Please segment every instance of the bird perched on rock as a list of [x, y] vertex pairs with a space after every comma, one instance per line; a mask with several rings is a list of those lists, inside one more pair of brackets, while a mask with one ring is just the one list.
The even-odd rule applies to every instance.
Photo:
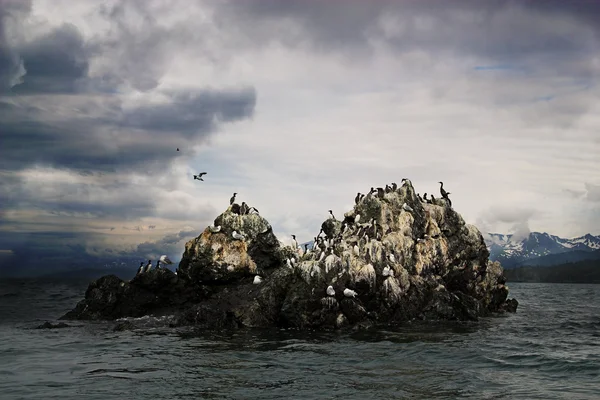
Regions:
[[209, 230], [213, 233], [217, 233], [221, 231], [221, 227], [220, 225], [215, 227], [215, 226], [211, 224], [209, 227]]
[[148, 262], [145, 268], [144, 272], [146, 272], [150, 271], [150, 270], [152, 266], [151, 260], [148, 260]]
[[394, 191], [394, 193], [397, 189], [397, 184], [394, 182], [392, 182], [392, 191]]
[[245, 235], [241, 234], [234, 230], [232, 233], [233, 240], [234, 239], [239, 240], [243, 240], [245, 239]]
[[159, 261], [165, 264], [173, 264], [173, 262], [166, 256], [168, 255], [161, 255]]
[[358, 294], [355, 291], [347, 288], [345, 289], [344, 289], [343, 293], [345, 297], [353, 298]]
[[393, 276], [393, 269], [392, 269], [388, 266], [387, 266], [383, 268], [382, 274], [384, 277]]
[[144, 264], [143, 260], [140, 264], [140, 266], [138, 270], [137, 275], [138, 275], [144, 272]]
[[193, 175], [195, 181], [196, 180], [205, 181], [201, 177], [207, 174], [206, 172], [202, 172], [197, 175]]
[[260, 284], [262, 282], [262, 278], [258, 275], [257, 275], [254, 277], [253, 284]]
[[233, 193], [233, 195], [230, 199], [230, 205], [233, 205], [234, 204], [237, 193]]
[[402, 208], [404, 211], [411, 212], [411, 213], [415, 211], [410, 206], [405, 203], [403, 203]]
[[240, 215], [246, 215], [248, 213], [249, 209], [248, 205], [244, 202], [243, 201], [240, 207]]
[[296, 238], [296, 236], [292, 234], [291, 237], [292, 235], [293, 243], [293, 247], [295, 251], [298, 247], [298, 244]]
[[358, 192], [355, 198], [355, 204], [358, 204], [361, 198], [361, 194], [362, 193]]
[[330, 285], [329, 285], [326, 290], [326, 294], [329, 296], [335, 296], [335, 292], [334, 288]]
[[329, 218], [330, 219], [335, 219], [335, 217], [332, 211], [333, 210], [328, 210], [330, 215]]
[[450, 207], [452, 206], [451, 199], [450, 201], [449, 197], [448, 197], [450, 193], [445, 191], [443, 187], [443, 182], [440, 181], [440, 193], [442, 197], [442, 198], [446, 199]]
[[248, 211], [248, 213], [252, 213], [253, 212], [257, 214], [259, 214], [259, 211], [254, 207], [250, 207]]

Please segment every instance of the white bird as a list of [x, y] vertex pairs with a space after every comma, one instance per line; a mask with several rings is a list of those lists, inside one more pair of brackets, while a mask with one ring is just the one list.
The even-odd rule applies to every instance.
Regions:
[[234, 230], [232, 233], [232, 235], [233, 239], [240, 240], [244, 240], [245, 238], [246, 237], [242, 234], [241, 234]]
[[325, 258], [325, 251], [322, 251], [321, 253], [318, 261], [320, 262], [321, 261]]
[[253, 284], [260, 284], [262, 282], [262, 278], [258, 275], [257, 275], [254, 277]]
[[384, 277], [391, 276], [395, 275], [393, 269], [388, 266], [387, 266], [385, 267], [384, 268], [382, 274]]
[[327, 287], [326, 292], [328, 296], [335, 296], [335, 291], [334, 289], [331, 285]]
[[173, 262], [166, 256], [168, 255], [161, 255], [160, 259], [158, 260], [164, 264], [173, 264]]
[[209, 227], [209, 229], [212, 233], [216, 233], [221, 231], [221, 227], [220, 225], [216, 227], [215, 226], [211, 224]]
[[359, 251], [359, 247], [356, 243], [353, 247], [353, 253], [355, 256], [359, 256], [360, 250]]
[[393, 253], [390, 253], [388, 256], [389, 260], [393, 263], [395, 263], [396, 262], [395, 257]]
[[402, 208], [404, 210], [408, 212], [414, 212], [414, 211], [410, 206], [405, 203], [403, 203]]
[[288, 257], [286, 260], [286, 266], [291, 269], [293, 269], [293, 267], [291, 263], [291, 261]]
[[353, 298], [358, 294], [355, 291], [347, 288], [345, 289], [344, 289], [343, 293], [345, 297]]
[[357, 225], [359, 223], [361, 215], [360, 217], [360, 214], [357, 214], [355, 217], [354, 221]]

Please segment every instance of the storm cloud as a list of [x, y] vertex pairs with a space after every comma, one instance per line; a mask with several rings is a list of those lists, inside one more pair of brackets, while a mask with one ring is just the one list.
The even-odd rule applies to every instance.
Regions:
[[[441, 179], [452, 193], [455, 209], [483, 231], [526, 235], [531, 229], [563, 236], [579, 236], [597, 229], [600, 213], [596, 189], [600, 184], [598, 127], [600, 123], [600, 57], [600, 3], [591, 1], [477, 0], [392, 1], [228, 0], [219, 2], [175, 0], [78, 1], [76, 7], [68, 0], [4, 1], [0, 3], [0, 248], [4, 260], [26, 251], [53, 259], [48, 249], [70, 246], [63, 254], [151, 257], [160, 253], [177, 260], [185, 243], [227, 208], [231, 192], [260, 209], [282, 241], [294, 233], [302, 243], [314, 237], [329, 208], [339, 215], [351, 208], [355, 193], [409, 177], [419, 192], [437, 193]], [[208, 170], [205, 181], [193, 181], [192, 174]]]

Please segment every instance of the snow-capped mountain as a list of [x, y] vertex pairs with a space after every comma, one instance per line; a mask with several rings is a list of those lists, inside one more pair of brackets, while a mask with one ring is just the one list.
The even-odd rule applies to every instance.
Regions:
[[[484, 239], [489, 250], [491, 260], [501, 262], [504, 268], [511, 268], [522, 265], [526, 265], [529, 262], [537, 265], [533, 260], [537, 258], [555, 254], [570, 252], [575, 252], [579, 254], [578, 258], [585, 259], [587, 253], [600, 249], [600, 235], [596, 236], [589, 234], [584, 236], [571, 239], [566, 239], [546, 233], [535, 232], [531, 232], [526, 238], [514, 238], [513, 235], [506, 235], [494, 233], [484, 234]], [[552, 265], [552, 257], [545, 257], [543, 265]]]

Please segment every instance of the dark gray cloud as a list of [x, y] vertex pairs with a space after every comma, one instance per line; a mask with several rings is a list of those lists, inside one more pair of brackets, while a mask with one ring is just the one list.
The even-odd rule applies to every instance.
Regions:
[[[278, 41], [287, 45], [304, 46], [308, 38], [313, 48], [329, 52], [343, 52], [369, 49], [373, 38], [388, 43], [397, 52], [420, 50], [438, 54], [457, 53], [463, 56], [473, 56], [513, 65], [528, 65], [533, 59], [555, 65], [568, 64], [573, 67], [574, 58], [588, 58], [597, 52], [600, 27], [600, 2], [581, 0], [565, 2], [560, 1], [462, 0], [451, 1], [439, 0], [428, 1], [412, 0], [403, 1], [383, 0], [372, 2], [357, 0], [345, 1], [343, 5], [335, 1], [301, 0], [249, 0], [241, 2], [228, 0], [217, 14], [223, 26], [230, 25], [239, 34], [244, 34], [246, 45], [256, 42], [262, 45], [271, 41]], [[589, 62], [579, 66], [580, 74], [597, 72]], [[302, 35], [289, 26], [302, 27]], [[387, 27], [380, 21], [388, 21]]]
[[17, 24], [24, 14], [28, 13], [31, 6], [31, 2], [26, 0], [2, 0], [0, 3], [0, 93], [10, 88], [19, 81], [20, 76], [24, 73], [23, 63], [18, 53], [12, 46], [8, 39], [9, 34], [8, 30], [10, 25]]
[[170, 93], [168, 102], [156, 105], [145, 105], [130, 109], [123, 109], [117, 99], [107, 100], [108, 108], [87, 111], [86, 107], [92, 108], [97, 104], [83, 98], [71, 107], [79, 107], [80, 112], [62, 115], [47, 111], [44, 107], [26, 103], [15, 104], [5, 103], [4, 107], [0, 107], [0, 138], [2, 145], [0, 152], [0, 162], [3, 169], [17, 170], [33, 165], [41, 165], [85, 171], [116, 171], [121, 169], [142, 168], [152, 171], [153, 165], [162, 168], [171, 161], [184, 155], [175, 151], [177, 147], [184, 148], [202, 143], [206, 138], [217, 131], [221, 123], [238, 121], [253, 116], [257, 92], [252, 88], [243, 88], [238, 90], [220, 91], [201, 90]]
[[85, 90], [85, 80], [88, 75], [90, 53], [78, 28], [71, 24], [64, 24], [45, 35], [35, 39], [17, 50], [22, 59], [26, 74], [22, 77], [23, 82], [13, 87], [13, 92], [17, 94], [50, 93], [70, 93]]

